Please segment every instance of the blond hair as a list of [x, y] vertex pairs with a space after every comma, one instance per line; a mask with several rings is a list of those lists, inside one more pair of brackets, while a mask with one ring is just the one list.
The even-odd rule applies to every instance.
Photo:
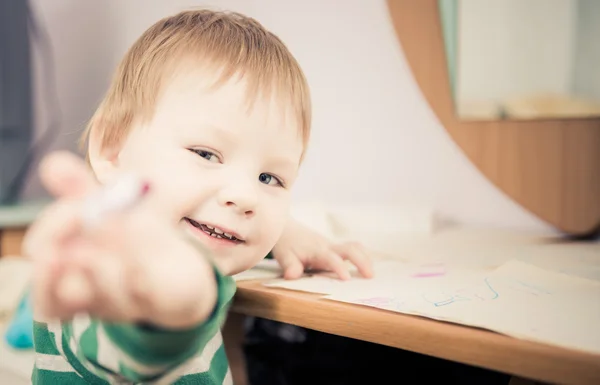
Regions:
[[105, 96], [83, 133], [80, 143], [84, 148], [92, 130], [99, 139], [102, 148], [117, 146], [130, 131], [134, 123], [140, 123], [152, 119], [157, 100], [164, 85], [166, 76], [183, 63], [195, 67], [213, 70], [216, 76], [214, 86], [219, 86], [235, 75], [242, 76], [247, 82], [248, 100], [251, 105], [258, 96], [268, 98], [273, 95], [281, 102], [290, 107], [299, 124], [301, 137], [306, 147], [310, 134], [311, 116], [310, 93], [305, 77], [298, 63], [281, 40], [255, 20], [239, 13], [204, 10], [184, 11], [156, 22], [130, 48], [121, 62]]

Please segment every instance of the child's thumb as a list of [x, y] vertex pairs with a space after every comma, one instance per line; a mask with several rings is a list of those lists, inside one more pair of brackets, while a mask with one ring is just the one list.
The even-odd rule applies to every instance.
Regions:
[[80, 158], [73, 154], [66, 151], [57, 151], [46, 156], [42, 161], [39, 168], [39, 172], [41, 180], [45, 188], [53, 195], [57, 197], [82, 197], [92, 192], [97, 187], [97, 183], [86, 163]]

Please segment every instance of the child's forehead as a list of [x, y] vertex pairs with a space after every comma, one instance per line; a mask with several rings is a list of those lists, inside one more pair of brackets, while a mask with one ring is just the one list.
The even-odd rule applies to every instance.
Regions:
[[193, 71], [182, 71], [170, 77], [164, 85], [164, 91], [157, 101], [155, 114], [167, 119], [188, 120], [218, 126], [226, 126], [246, 121], [250, 123], [261, 124], [266, 127], [273, 126], [292, 131], [301, 138], [301, 120], [292, 104], [274, 90], [253, 89], [252, 82], [246, 77], [236, 74], [223, 81], [219, 81], [219, 74], [206, 70], [195, 70]]
[[201, 101], [205, 103], [212, 102], [217, 102], [226, 100], [232, 105], [236, 105], [245, 101], [245, 97], [247, 93], [247, 82], [244, 78], [236, 77], [232, 77], [224, 81], [221, 80], [216, 73], [206, 70], [197, 69], [193, 70], [179, 71], [166, 79], [163, 85], [163, 92], [158, 102], [176, 102], [178, 103], [187, 102], [191, 103]]

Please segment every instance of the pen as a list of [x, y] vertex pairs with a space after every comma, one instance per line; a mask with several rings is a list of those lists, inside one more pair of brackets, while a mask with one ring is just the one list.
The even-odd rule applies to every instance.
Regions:
[[122, 212], [132, 207], [137, 203], [149, 192], [150, 188], [148, 183], [133, 175], [128, 174], [121, 177], [112, 184], [105, 186], [98, 192], [90, 196], [84, 204], [82, 216], [84, 228], [92, 228], [96, 226], [107, 216], [113, 213]]
[[[97, 192], [91, 195], [84, 203], [82, 215], [84, 229], [92, 229], [97, 226], [109, 215], [113, 213], [122, 212], [133, 206], [143, 198], [148, 192], [150, 188], [149, 184], [132, 175], [125, 175], [120, 178], [114, 183], [103, 187]], [[81, 272], [75, 271], [67, 271], [58, 285], [56, 295], [64, 301], [72, 306], [80, 306], [91, 302], [93, 295], [90, 284]]]

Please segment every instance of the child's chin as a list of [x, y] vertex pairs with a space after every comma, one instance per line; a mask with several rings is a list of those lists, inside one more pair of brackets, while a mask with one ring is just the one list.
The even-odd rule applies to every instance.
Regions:
[[217, 257], [216, 257], [214, 261], [217, 266], [217, 267], [221, 273], [225, 276], [233, 276], [247, 270], [246, 268], [239, 266], [231, 266], [226, 259], [226, 258], [221, 259]]
[[255, 257], [252, 262], [253, 263], [247, 262], [249, 263], [240, 264], [239, 261], [244, 258], [241, 256], [232, 257], [234, 256], [226, 257], [221, 257], [215, 256], [215, 262], [217, 266], [222, 274], [228, 276], [232, 276], [241, 273], [250, 269], [256, 265], [262, 258], [255, 262]]

